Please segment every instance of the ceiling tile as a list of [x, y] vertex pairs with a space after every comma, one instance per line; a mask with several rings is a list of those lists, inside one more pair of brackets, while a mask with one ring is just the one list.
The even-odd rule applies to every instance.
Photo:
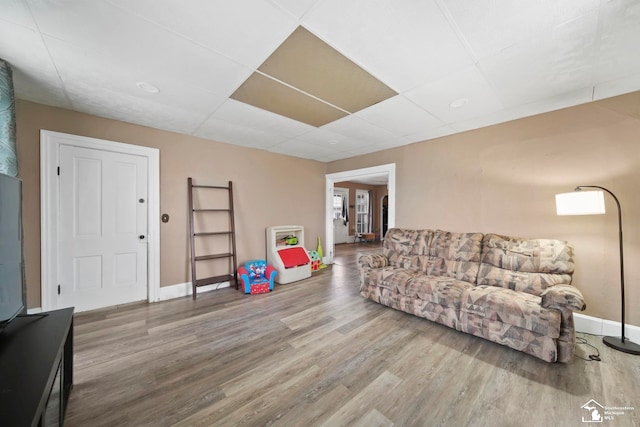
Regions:
[[359, 112], [354, 115], [385, 129], [398, 136], [413, 134], [442, 126], [443, 122], [415, 104], [403, 96], [396, 96]]
[[393, 0], [380, 0], [373, 2], [366, 0], [326, 0], [313, 9], [303, 20], [303, 25], [329, 44], [396, 91], [401, 92], [422, 84], [442, 77], [453, 71], [473, 65], [472, 59], [435, 2], [431, 0], [398, 2]]
[[254, 148], [266, 149], [279, 144], [289, 139], [273, 132], [268, 132], [244, 126], [214, 117], [210, 117], [199, 126], [193, 135], [203, 138], [231, 144]]
[[[2, 22], [0, 26], [0, 57], [10, 63], [12, 67], [14, 80], [14, 90], [16, 97], [35, 102], [67, 108], [72, 108], [65, 94], [63, 85], [54, 66], [51, 62], [46, 48], [39, 34], [30, 28], [6, 22]], [[24, 46], [30, 46], [26, 50]]]
[[521, 2], [510, 0], [441, 0], [450, 13], [457, 26], [474, 52], [476, 59], [482, 59], [497, 54], [503, 50], [553, 30], [557, 26], [577, 18], [598, 8], [601, 0], [541, 0]]
[[593, 84], [593, 71], [592, 60], [597, 43], [596, 34], [598, 23], [598, 13], [590, 13], [556, 28], [546, 34], [525, 41], [479, 63], [479, 67], [489, 78], [505, 107], [529, 103], [552, 96], [557, 93], [562, 93]]
[[211, 117], [215, 119], [240, 126], [253, 129], [257, 131], [281, 136], [287, 139], [296, 136], [312, 131], [315, 127], [285, 117], [229, 98]]
[[280, 115], [317, 127], [336, 120], [348, 114], [346, 113], [266, 76], [256, 72], [251, 75], [231, 96], [231, 98]]
[[185, 3], [173, 0], [107, 0], [111, 3], [173, 31], [185, 37], [210, 48], [249, 67], [255, 68], [291, 33], [298, 23], [295, 19], [266, 0], [190, 0], [187, 8]]
[[[466, 120], [486, 114], [501, 110], [504, 108], [491, 86], [477, 69], [473, 67], [417, 88], [407, 92], [404, 95], [439, 119], [446, 123], [452, 123], [457, 121]], [[449, 104], [459, 100], [468, 100], [467, 104], [457, 108], [452, 108]]]
[[[640, 53], [638, 53], [638, 42], [640, 38], [640, 2], [633, 0], [617, 0], [603, 3], [600, 19], [601, 37], [599, 41], [594, 72], [594, 78], [595, 82], [610, 81], [615, 78], [623, 78], [640, 73]], [[629, 52], [636, 52], [636, 54], [629, 54]]]
[[521, 118], [539, 114], [544, 111], [552, 111], [592, 101], [592, 95], [593, 91], [592, 87], [585, 87], [583, 88], [571, 90], [564, 93], [555, 94], [551, 96], [531, 103], [519, 105], [509, 108], [509, 111], [514, 114], [515, 118]]
[[633, 92], [640, 90], [640, 71], [639, 73], [615, 80], [596, 84], [593, 95], [593, 100], [598, 100]]
[[298, 19], [300, 19], [320, 0], [272, 0], [273, 3], [279, 6], [294, 16]]
[[383, 144], [388, 141], [400, 139], [400, 137], [378, 126], [372, 124], [354, 115], [351, 115], [323, 126], [323, 129], [348, 137], [365, 141], [367, 141], [372, 144]]
[[[125, 63], [113, 61], [107, 56], [93, 50], [81, 48], [49, 37], [45, 37], [49, 52], [55, 57], [58, 64], [57, 69], [60, 76], [66, 84], [82, 84], [115, 92], [167, 106], [173, 106], [188, 111], [192, 111], [205, 116], [211, 113], [226, 100], [227, 93], [214, 93], [200, 87], [193, 86], [188, 79], [171, 78], [161, 73], [143, 71], [130, 67]], [[135, 85], [142, 81], [151, 84], [159, 89], [159, 93], [148, 93]]]
[[23, 0], [2, 0], [0, 3], [0, 22], [4, 21], [20, 25], [34, 30], [38, 28], [32, 17], [28, 7]]
[[[134, 15], [103, 1], [59, 0], [46, 2], [33, 2], [31, 7], [41, 32], [51, 37], [102, 55], [105, 59], [119, 67], [128, 67], [143, 77], [149, 75], [168, 80], [186, 81], [195, 86], [228, 96], [250, 73], [249, 69], [236, 63], [225, 57]], [[117, 31], [114, 31], [114, 23], [117, 23]]]
[[261, 72], [342, 109], [353, 113], [396, 95], [395, 92], [314, 35], [303, 27], [298, 27], [269, 57], [258, 69]]
[[417, 142], [429, 140], [438, 138], [456, 133], [457, 132], [451, 128], [453, 127], [446, 125], [440, 127], [426, 130], [421, 132], [419, 132], [412, 134], [406, 136], [412, 142]]
[[149, 100], [78, 82], [72, 82], [65, 85], [74, 110], [81, 111], [98, 116], [174, 132], [190, 135], [206, 118], [204, 114], [191, 111], [186, 111], [177, 107], [165, 106]]

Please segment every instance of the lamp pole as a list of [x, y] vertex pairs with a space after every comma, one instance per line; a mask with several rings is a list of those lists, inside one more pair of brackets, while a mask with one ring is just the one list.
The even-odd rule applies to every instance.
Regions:
[[609, 194], [613, 198], [616, 203], [618, 212], [619, 243], [621, 298], [621, 338], [606, 336], [603, 337], [604, 344], [617, 350], [632, 354], [640, 355], [640, 345], [637, 344], [625, 338], [625, 320], [624, 271], [623, 248], [623, 240], [622, 223], [621, 206], [617, 197], [609, 190], [603, 187], [594, 185], [583, 185], [575, 188], [575, 191], [579, 191], [586, 188], [592, 188], [601, 190]]

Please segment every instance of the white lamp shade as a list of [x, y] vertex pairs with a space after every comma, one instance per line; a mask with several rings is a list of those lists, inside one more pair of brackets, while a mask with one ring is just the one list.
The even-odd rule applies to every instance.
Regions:
[[605, 210], [604, 195], [603, 191], [576, 191], [574, 192], [558, 194], [556, 196], [556, 205], [557, 215], [585, 215], [604, 214]]

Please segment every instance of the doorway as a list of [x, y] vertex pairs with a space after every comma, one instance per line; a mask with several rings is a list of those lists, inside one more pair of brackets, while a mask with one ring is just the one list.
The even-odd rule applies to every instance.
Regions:
[[41, 135], [41, 217], [42, 233], [41, 257], [42, 261], [41, 306], [44, 311], [73, 306], [78, 312], [142, 300], [157, 301], [159, 286], [159, 151], [156, 149], [42, 130]]
[[334, 243], [337, 244], [347, 243], [349, 235], [349, 225], [350, 219], [348, 214], [349, 204], [349, 189], [336, 187], [335, 186], [333, 194], [333, 227]]
[[391, 228], [395, 226], [395, 198], [396, 190], [395, 163], [329, 174], [326, 175], [326, 180], [325, 243], [326, 250], [325, 250], [323, 261], [327, 265], [333, 263], [333, 258], [335, 250], [333, 219], [333, 203], [334, 185], [335, 183], [352, 181], [365, 182], [369, 180], [377, 180], [381, 179], [386, 182], [388, 191], [387, 198], [387, 228]]

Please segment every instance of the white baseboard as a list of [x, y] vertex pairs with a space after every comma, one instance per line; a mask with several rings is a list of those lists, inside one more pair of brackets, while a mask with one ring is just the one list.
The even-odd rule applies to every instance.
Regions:
[[[621, 323], [581, 314], [578, 313], [574, 313], [574, 321], [576, 332], [580, 332], [585, 333], [602, 336], [609, 336], [620, 337], [621, 333]], [[625, 326], [625, 337], [637, 343], [640, 342], [640, 327], [627, 324]]]
[[[149, 301], [152, 302], [157, 302], [192, 295], [192, 286], [191, 281], [187, 283], [183, 283], [162, 287], [159, 288], [158, 297], [157, 301]], [[220, 283], [197, 287], [198, 294], [215, 290], [218, 289], [230, 287], [230, 281]], [[42, 308], [40, 307], [27, 308], [27, 314], [35, 314], [42, 313]]]
[[[192, 295], [192, 286], [191, 282], [187, 282], [163, 287], [159, 287], [158, 301], [162, 301]], [[227, 281], [222, 283], [197, 287], [197, 292], [198, 294], [219, 289], [229, 287], [231, 282]]]

